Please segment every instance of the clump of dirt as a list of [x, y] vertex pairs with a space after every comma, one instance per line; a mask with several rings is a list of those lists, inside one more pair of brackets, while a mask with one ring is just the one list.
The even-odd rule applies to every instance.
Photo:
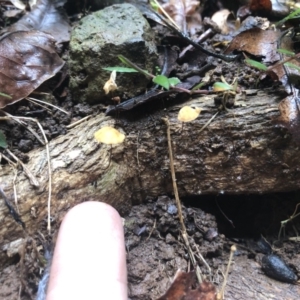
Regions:
[[[165, 292], [171, 280], [178, 269], [186, 270], [189, 264], [189, 258], [181, 237], [180, 226], [179, 220], [177, 216], [177, 209], [173, 201], [166, 196], [160, 196], [156, 202], [151, 202], [147, 204], [133, 207], [132, 211], [125, 220], [125, 227], [126, 247], [128, 255], [128, 276], [130, 295], [131, 299], [155, 299]], [[224, 236], [217, 233], [217, 225], [214, 217], [197, 208], [184, 208], [183, 213], [188, 234], [191, 238], [192, 246], [199, 263], [202, 267], [202, 271], [204, 275], [209, 276], [209, 270], [204, 266], [203, 262], [197, 254], [201, 254], [205, 257], [220, 257], [221, 253], [228, 247]], [[220, 260], [216, 265], [223, 264]]]

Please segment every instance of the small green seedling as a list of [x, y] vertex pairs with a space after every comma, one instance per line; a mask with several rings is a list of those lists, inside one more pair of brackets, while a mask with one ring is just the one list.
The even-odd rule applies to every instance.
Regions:
[[272, 70], [282, 65], [286, 66], [287, 67], [295, 69], [300, 72], [300, 67], [296, 64], [289, 62], [300, 57], [300, 53], [295, 54], [295, 53], [289, 50], [280, 48], [276, 50], [278, 51], [277, 52], [286, 56], [288, 56], [287, 58], [283, 59], [275, 64], [271, 66], [268, 67], [262, 63], [259, 62], [251, 59], [246, 58], [245, 60], [246, 64], [259, 70], [265, 73], [270, 76], [273, 80], [278, 80], [278, 75]]
[[219, 93], [223, 93], [222, 104], [223, 108], [227, 111], [229, 111], [230, 110], [226, 107], [229, 96], [231, 95], [235, 96], [234, 103], [236, 102], [236, 97], [238, 89], [237, 79], [236, 77], [231, 85], [227, 83], [223, 76], [221, 76], [221, 81], [223, 82], [215, 82], [213, 85], [213, 91]]
[[268, 67], [262, 63], [259, 62], [251, 59], [245, 59], [246, 64], [248, 64], [248, 65], [257, 69], [261, 71], [267, 71]]
[[119, 60], [129, 67], [134, 69], [138, 72], [139, 72], [147, 77], [151, 78], [155, 77], [155, 76], [145, 70], [142, 69], [128, 59], [122, 55], [118, 55]]
[[294, 56], [295, 54], [295, 53], [289, 50], [280, 48], [276, 50], [278, 51], [277, 52], [282, 54], [290, 56]]
[[299, 71], [300, 73], [300, 67], [290, 62], [286, 62], [285, 64], [284, 62], [284, 65], [290, 68], [293, 68]]
[[298, 8], [298, 9], [289, 14], [289, 15], [275, 24], [276, 27], [278, 27], [282, 25], [289, 20], [297, 18], [300, 18], [300, 8]]
[[180, 81], [179, 79], [175, 77], [169, 78], [163, 75], [156, 75], [156, 76], [142, 69], [128, 59], [122, 55], [118, 55], [119, 60], [129, 67], [111, 67], [103, 68], [103, 69], [108, 71], [125, 72], [138, 72], [149, 78], [151, 78], [153, 82], [168, 90], [172, 87], [176, 86]]
[[171, 86], [172, 87], [176, 86], [180, 81], [177, 77], [169, 78], [163, 75], [157, 75], [151, 80], [155, 83], [161, 86], [167, 90], [169, 90]]

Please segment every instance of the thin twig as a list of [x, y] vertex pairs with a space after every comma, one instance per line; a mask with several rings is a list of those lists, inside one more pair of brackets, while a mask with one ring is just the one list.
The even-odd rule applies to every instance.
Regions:
[[226, 286], [229, 273], [229, 271], [232, 261], [234, 253], [237, 249], [235, 245], [232, 245], [230, 251], [230, 255], [228, 263], [224, 277], [224, 279], [221, 290], [220, 291], [217, 296], [217, 299], [221, 299], [222, 300], [224, 299], [225, 289]]
[[13, 183], [14, 197], [15, 203], [17, 212], [18, 212], [19, 215], [20, 211], [19, 213], [18, 203], [18, 199], [17, 194], [16, 183], [18, 171], [16, 167], [15, 170], [14, 168], [15, 174], [13, 179]]
[[186, 34], [183, 32], [182, 32], [172, 24], [171, 24], [169, 20], [165, 18], [161, 15], [155, 12], [154, 12], [156, 15], [167, 27], [178, 35], [184, 40], [195, 47], [197, 49], [203, 53], [208, 54], [206, 55], [218, 58], [219, 58], [227, 62], [230, 62], [236, 60], [238, 57], [238, 55], [227, 55], [218, 53], [211, 51], [208, 50], [193, 40]]
[[[39, 105], [43, 107], [43, 105], [39, 104], [38, 103], [42, 103], [42, 104], [47, 105], [60, 111], [66, 114], [67, 115], [71, 114], [69, 113], [63, 109], [57, 106], [47, 102], [34, 98], [30, 97], [26, 97], [27, 100], [34, 102], [39, 102], [34, 104], [36, 104]], [[47, 109], [46, 107], [45, 109]]]
[[203, 126], [198, 132], [199, 133], [201, 133], [213, 120], [219, 113], [219, 111], [215, 113]]
[[150, 232], [146, 240], [146, 242], [149, 240], [153, 232], [156, 227], [156, 220], [155, 218], [154, 223]]
[[21, 166], [28, 178], [31, 184], [36, 187], [39, 187], [40, 185], [38, 181], [34, 175], [32, 173], [19, 158], [14, 155], [7, 147], [5, 150], [5, 151]]
[[13, 161], [3, 154], [1, 154], [1, 157], [0, 162], [3, 157], [10, 165], [12, 165], [13, 168], [17, 168], [17, 163], [14, 163]]
[[167, 117], [161, 119], [164, 121], [167, 126], [167, 130], [168, 148], [169, 152], [170, 168], [173, 186], [173, 189], [177, 208], [178, 212], [178, 216], [180, 221], [182, 233], [182, 236], [188, 252], [192, 263], [195, 269], [197, 278], [200, 284], [203, 281], [200, 273], [200, 269], [198, 265], [197, 264], [194, 254], [190, 246], [189, 239], [188, 241], [188, 236], [184, 222], [182, 211], [181, 203], [180, 200], [176, 181], [176, 177], [174, 165], [174, 161], [172, 147], [171, 136], [170, 127], [170, 123]]
[[[51, 162], [50, 155], [49, 144], [43, 128], [39, 122], [39, 121], [33, 118], [27, 117], [15, 117], [14, 115], [14, 119], [29, 120], [35, 122], [38, 126], [40, 130], [41, 131], [45, 142], [44, 144], [46, 149], [48, 165], [48, 192], [47, 211], [48, 217], [47, 228], [50, 235], [51, 229], [51, 222], [50, 218], [51, 212], [51, 204], [52, 184], [52, 177]], [[25, 166], [21, 166], [24, 168], [24, 167], [27, 168]], [[38, 185], [39, 187], [39, 182]]]
[[4, 192], [0, 186], [0, 194], [4, 200], [4, 201], [6, 205], [9, 210], [9, 212], [15, 221], [20, 224], [23, 228], [24, 230], [25, 228], [25, 224], [21, 219], [19, 215], [16, 211], [13, 206], [10, 202], [8, 198], [6, 196]]
[[[5, 120], [13, 120], [17, 123], [24, 127], [25, 127], [25, 129], [31, 132], [43, 146], [45, 145], [43, 141], [42, 141], [38, 135], [29, 125], [24, 122], [21, 121], [22, 118], [27, 119], [25, 118], [27, 117], [17, 117], [10, 114], [4, 111], [1, 111], [9, 118]], [[27, 118], [28, 119], [34, 120], [31, 118]]]
[[180, 28], [177, 24], [164, 9], [157, 0], [154, 0], [155, 3], [161, 10], [166, 17], [173, 25], [177, 30], [180, 30]]
[[174, 194], [177, 207], [178, 211], [178, 214], [181, 226], [183, 232], [186, 232], [186, 228], [184, 222], [182, 213], [182, 209], [178, 191], [176, 180], [176, 177], [174, 165], [174, 160], [173, 156], [171, 140], [170, 125], [168, 118], [163, 118], [162, 120], [164, 121], [167, 126], [167, 133], [168, 145], [170, 164], [170, 168], [173, 186]]
[[90, 115], [88, 116], [87, 116], [77, 121], [76, 121], [73, 123], [66, 126], [67, 129], [70, 129], [87, 120], [91, 117], [93, 116]]

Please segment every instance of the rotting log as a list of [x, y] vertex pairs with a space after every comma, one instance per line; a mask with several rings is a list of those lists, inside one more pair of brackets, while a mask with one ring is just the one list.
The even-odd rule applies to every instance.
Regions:
[[[89, 200], [102, 201], [112, 204], [123, 214], [129, 211], [131, 204], [143, 201], [147, 197], [153, 197], [167, 193], [172, 194], [172, 184], [170, 175], [166, 133], [166, 127], [161, 118], [167, 116], [171, 123], [171, 131], [178, 188], [181, 197], [193, 195], [225, 193], [239, 194], [244, 193], [262, 193], [291, 191], [299, 188], [300, 176], [300, 155], [297, 147], [285, 129], [275, 126], [272, 119], [279, 115], [278, 106], [281, 98], [273, 94], [259, 94], [245, 98], [245, 106], [238, 107], [229, 112], [221, 112], [206, 129], [199, 133], [203, 125], [216, 113], [217, 109], [212, 95], [204, 96], [184, 102], [168, 103], [166, 109], [146, 109], [147, 113], [138, 111], [112, 118], [100, 114], [80, 124], [69, 131], [67, 135], [61, 136], [50, 142], [51, 161], [53, 174], [51, 216], [58, 221], [68, 209], [78, 203]], [[39, 229], [46, 226], [47, 210], [48, 176], [46, 150], [41, 148], [33, 151], [29, 154], [30, 160], [27, 167], [37, 178], [40, 183], [40, 188], [34, 188], [24, 173], [19, 172], [16, 184], [18, 203], [21, 219], [26, 225], [27, 234], [32, 235]], [[0, 203], [0, 220], [1, 224], [0, 245], [0, 264], [5, 266], [7, 244], [22, 238], [25, 234], [20, 225], [15, 222], [1, 198]], [[93, 136], [95, 131], [106, 125], [114, 126], [126, 134], [125, 143], [111, 147], [97, 143]], [[182, 125], [177, 119], [178, 110], [183, 106], [192, 104], [202, 107], [203, 111], [195, 121]], [[0, 186], [13, 203], [13, 184], [14, 172], [10, 166], [6, 165], [1, 167]]]

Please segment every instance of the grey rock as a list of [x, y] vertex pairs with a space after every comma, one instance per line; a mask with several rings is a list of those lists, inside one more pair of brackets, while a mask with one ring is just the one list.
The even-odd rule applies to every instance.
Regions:
[[122, 64], [116, 56], [121, 54], [148, 72], [152, 72], [157, 63], [157, 57], [156, 46], [154, 42], [154, 35], [147, 21], [136, 7], [130, 4], [117, 4], [91, 14], [83, 18], [75, 28], [72, 33], [70, 44], [70, 57], [69, 61], [70, 75], [70, 87], [74, 100], [78, 102], [99, 103], [111, 103], [111, 97], [119, 96], [124, 99], [133, 97], [143, 92], [146, 88], [150, 80], [140, 73], [117, 73], [116, 82], [119, 89], [106, 97], [103, 90], [103, 86], [110, 76], [110, 72], [103, 70], [104, 67], [108, 67], [121, 66]]

